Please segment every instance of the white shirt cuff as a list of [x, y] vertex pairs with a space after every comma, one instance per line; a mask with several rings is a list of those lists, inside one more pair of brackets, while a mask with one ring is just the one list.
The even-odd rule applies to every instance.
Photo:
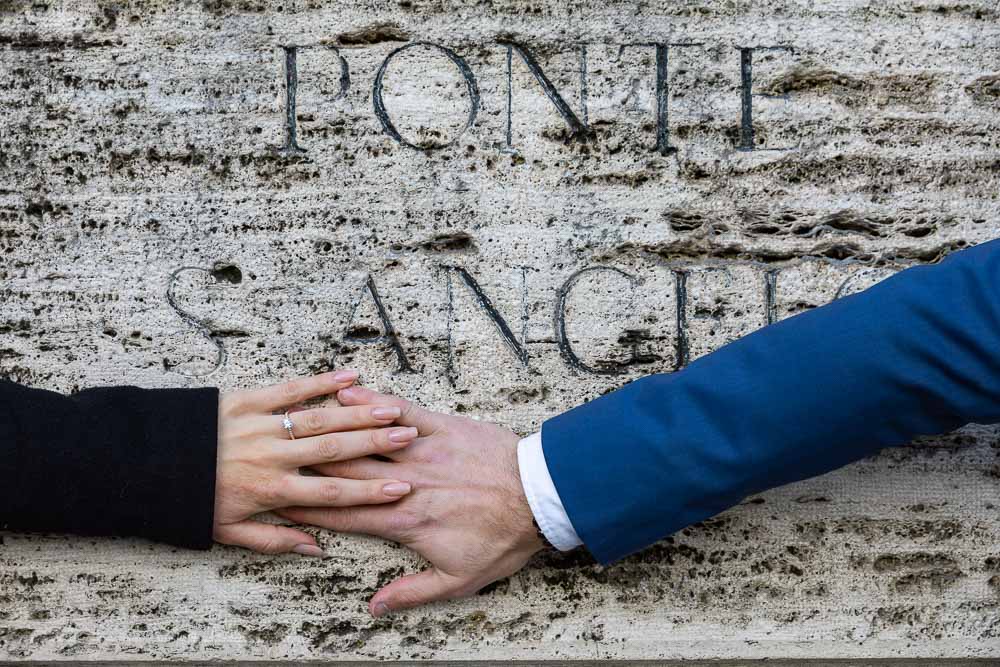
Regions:
[[551, 477], [544, 456], [540, 431], [520, 440], [517, 450], [519, 468], [523, 488], [531, 510], [539, 527], [548, 541], [559, 551], [567, 551], [583, 544], [572, 525], [558, 494]]

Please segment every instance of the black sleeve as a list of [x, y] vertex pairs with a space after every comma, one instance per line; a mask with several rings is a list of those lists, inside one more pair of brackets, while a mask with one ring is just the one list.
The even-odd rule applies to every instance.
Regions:
[[73, 533], [88, 535], [139, 536], [184, 547], [206, 549], [212, 545], [218, 423], [218, 390], [214, 388], [194, 389], [142, 389], [135, 387], [94, 388], [68, 396], [0, 380], [0, 530]]

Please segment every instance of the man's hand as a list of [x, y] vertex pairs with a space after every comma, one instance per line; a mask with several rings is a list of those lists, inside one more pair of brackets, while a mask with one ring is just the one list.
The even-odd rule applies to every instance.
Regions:
[[429, 412], [405, 400], [358, 387], [339, 390], [337, 398], [344, 407], [369, 404], [400, 407], [402, 416], [395, 423], [416, 428], [419, 436], [407, 449], [385, 453], [391, 461], [366, 458], [314, 467], [327, 476], [358, 479], [399, 479], [412, 485], [413, 491], [399, 502], [391, 505], [344, 508], [294, 508], [278, 511], [280, 515], [297, 522], [345, 532], [368, 533], [402, 543], [429, 560], [432, 567], [420, 573], [402, 577], [380, 589], [369, 603], [369, 611], [375, 616], [440, 600], [469, 596], [490, 583], [517, 572], [543, 545], [534, 527], [531, 510], [524, 495], [519, 475], [516, 450], [519, 437], [506, 428], [469, 419]]

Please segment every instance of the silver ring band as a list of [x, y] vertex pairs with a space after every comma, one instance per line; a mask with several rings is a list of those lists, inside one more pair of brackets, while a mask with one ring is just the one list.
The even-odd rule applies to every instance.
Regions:
[[282, 425], [288, 434], [291, 441], [296, 439], [293, 431], [294, 425], [289, 415], [289, 411], [285, 411], [283, 420]]

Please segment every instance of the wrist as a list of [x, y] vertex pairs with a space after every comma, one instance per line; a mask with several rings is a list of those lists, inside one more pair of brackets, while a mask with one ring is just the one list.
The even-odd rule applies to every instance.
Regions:
[[516, 548], [529, 556], [544, 549], [549, 545], [537, 523], [521, 481], [517, 451], [519, 439], [516, 435], [512, 434], [512, 438], [505, 449], [510, 493], [512, 500], [511, 512], [510, 516], [513, 524], [512, 534], [515, 539]]
[[519, 474], [523, 491], [544, 544], [560, 551], [568, 551], [582, 544], [563, 505], [549, 471], [542, 445], [542, 436], [540, 431], [521, 439], [517, 448]]

